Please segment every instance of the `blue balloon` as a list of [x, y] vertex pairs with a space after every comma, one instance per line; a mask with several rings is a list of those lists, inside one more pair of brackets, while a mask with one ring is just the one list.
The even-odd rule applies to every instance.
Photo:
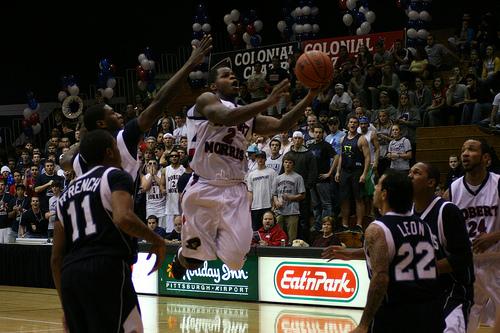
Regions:
[[32, 137], [33, 135], [33, 131], [32, 126], [28, 126], [23, 129], [23, 133], [28, 137]]
[[407, 26], [409, 28], [414, 28], [414, 30], [417, 26], [417, 21], [415, 20], [409, 20]]
[[199, 23], [199, 16], [198, 15], [194, 15], [193, 18], [193, 23]]
[[149, 82], [147, 85], [147, 91], [151, 93], [154, 91], [155, 91], [156, 87], [156, 84], [153, 82]]
[[38, 102], [34, 99], [31, 99], [28, 103], [28, 105], [31, 110], [35, 110], [38, 106]]
[[303, 0], [299, 0], [298, 5], [300, 7], [304, 7], [306, 3], [307, 2]]
[[360, 24], [367, 20], [366, 19], [364, 13], [358, 11], [356, 14], [356, 20], [358, 23], [359, 24]]
[[422, 10], [421, 2], [414, 1], [413, 0], [410, 4], [411, 9], [416, 11], [419, 12]]
[[146, 47], [144, 50], [144, 55], [148, 58], [146, 59], [151, 60], [153, 58], [152, 53], [152, 51], [150, 47]]
[[250, 44], [254, 47], [258, 47], [261, 43], [262, 39], [260, 35], [258, 34], [254, 34], [256, 35], [251, 36], [250, 40]]

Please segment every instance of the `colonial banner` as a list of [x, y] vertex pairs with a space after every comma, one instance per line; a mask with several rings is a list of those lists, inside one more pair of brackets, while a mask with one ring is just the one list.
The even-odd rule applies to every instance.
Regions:
[[334, 67], [338, 57], [340, 46], [346, 46], [348, 51], [352, 55], [357, 55], [360, 45], [365, 45], [373, 55], [374, 47], [378, 40], [384, 40], [385, 49], [389, 50], [393, 49], [395, 40], [404, 40], [404, 31], [394, 31], [392, 32], [384, 32], [358, 36], [347, 36], [315, 40], [307, 40], [302, 43], [302, 48], [304, 52], [315, 50], [323, 51], [329, 55], [333, 61]]
[[223, 64], [226, 66], [231, 67], [233, 71], [240, 80], [247, 80], [252, 73], [254, 64], [258, 62], [263, 63], [263, 72], [266, 72], [267, 68], [271, 68], [272, 59], [274, 56], [278, 56], [281, 62], [281, 66], [286, 69], [288, 69], [288, 65], [287, 61], [289, 56], [291, 56], [298, 46], [295, 42], [271, 45], [258, 48], [246, 49], [228, 52], [216, 53], [210, 55], [210, 68]]

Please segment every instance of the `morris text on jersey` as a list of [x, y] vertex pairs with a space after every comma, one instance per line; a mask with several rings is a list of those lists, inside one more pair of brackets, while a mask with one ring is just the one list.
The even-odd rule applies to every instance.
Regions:
[[245, 153], [243, 150], [237, 147], [224, 143], [223, 143], [211, 141], [209, 142], [205, 142], [205, 153], [215, 153], [219, 155], [228, 156], [237, 159], [241, 161], [244, 159]]

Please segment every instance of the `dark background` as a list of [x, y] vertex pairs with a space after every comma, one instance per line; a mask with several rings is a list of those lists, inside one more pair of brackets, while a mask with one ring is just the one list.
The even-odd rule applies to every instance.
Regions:
[[[148, 45], [157, 57], [162, 53], [176, 53], [179, 46], [189, 46], [192, 36], [192, 21], [198, 1], [183, 0], [155, 2], [138, 1], [134, 2], [103, 2], [99, 4], [92, 4], [80, 1], [33, 4], [27, 2], [2, 8], [0, 16], [0, 32], [2, 36], [0, 96], [0, 104], [27, 103], [26, 92], [33, 91], [38, 102], [56, 101], [58, 92], [61, 88], [61, 76], [71, 74], [75, 75], [81, 92], [88, 92], [88, 85], [97, 82], [98, 60], [107, 57], [117, 66], [117, 76], [124, 76], [125, 69], [137, 66], [137, 56]], [[216, 51], [221, 51], [221, 45], [228, 45], [228, 35], [222, 18], [235, 7], [241, 11], [256, 9], [259, 17], [265, 24], [262, 32], [263, 44], [282, 42], [276, 27], [276, 22], [282, 18], [282, 8], [291, 3], [296, 6], [298, 1], [286, 0], [221, 1], [205, 1], [212, 30], [220, 32], [217, 38], [227, 38], [224, 43], [218, 42]], [[431, 12], [433, 19], [430, 28], [458, 27], [463, 12], [470, 12], [478, 17], [489, 10], [498, 17], [500, 2], [495, 0], [469, 1], [453, 1], [433, 0]], [[370, 0], [370, 9], [375, 11], [377, 18], [372, 30], [376, 32], [402, 29], [407, 21], [403, 8], [398, 8], [395, 0]], [[347, 35], [348, 31], [342, 22], [343, 12], [339, 9], [337, 1], [315, 0], [320, 10], [320, 38]]]

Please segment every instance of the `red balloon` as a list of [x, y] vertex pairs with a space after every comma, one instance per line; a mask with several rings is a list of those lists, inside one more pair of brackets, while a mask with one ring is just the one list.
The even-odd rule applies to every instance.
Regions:
[[345, 10], [347, 10], [347, 3], [346, 5], [347, 0], [340, 0], [338, 1], [340, 9]]
[[138, 65], [136, 68], [136, 73], [139, 75], [141, 71], [145, 71], [144, 70], [141, 65]]
[[237, 32], [238, 33], [242, 34], [245, 30], [245, 29], [244, 25], [240, 22], [239, 22], [236, 24]]
[[231, 34], [230, 37], [231, 43], [236, 46], [237, 45], [240, 43], [240, 39], [239, 35], [235, 33], [236, 34]]
[[26, 128], [30, 126], [30, 122], [26, 119], [23, 119], [22, 122], [22, 127], [23, 129]]
[[112, 64], [109, 66], [110, 72], [115, 73], [116, 71], [116, 66], [113, 64]]
[[251, 24], [248, 24], [246, 28], [246, 32], [251, 35], [253, 35], [257, 32], [256, 31], [255, 27], [253, 23], [249, 23]]
[[141, 68], [141, 69], [138, 73], [139, 78], [143, 81], [146, 81], [147, 77], [147, 74], [145, 70]]
[[32, 113], [29, 119], [30, 123], [33, 125], [37, 124], [39, 121], [40, 120], [39, 115], [37, 112], [33, 112], [35, 113]]

